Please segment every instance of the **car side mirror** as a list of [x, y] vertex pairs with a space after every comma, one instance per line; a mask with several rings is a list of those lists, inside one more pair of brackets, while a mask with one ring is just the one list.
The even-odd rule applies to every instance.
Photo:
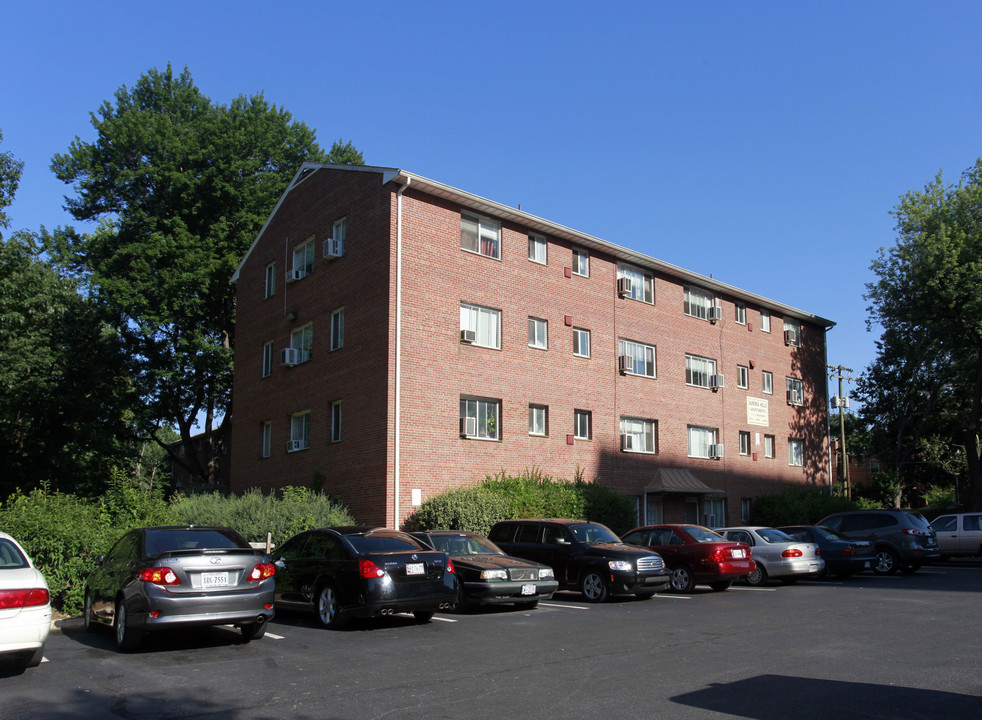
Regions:
[[284, 569], [286, 564], [285, 559], [285, 558], [281, 557], [281, 558], [275, 561], [274, 565], [279, 568]]

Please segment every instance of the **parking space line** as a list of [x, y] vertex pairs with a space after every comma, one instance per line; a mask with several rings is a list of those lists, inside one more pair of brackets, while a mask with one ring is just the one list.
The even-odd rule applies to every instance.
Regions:
[[458, 620], [454, 618], [448, 618], [435, 615], [430, 619], [434, 620], [438, 620], [443, 622], [454, 623], [458, 622]]
[[660, 593], [653, 596], [657, 598], [671, 599], [689, 600], [693, 598], [691, 596], [687, 596], [671, 594], [660, 594]]
[[551, 603], [540, 602], [539, 605], [544, 606], [560, 608], [569, 609], [584, 610], [588, 610], [589, 608], [585, 606], [567, 605], [563, 605]]
[[264, 636], [265, 638], [269, 638], [277, 640], [281, 640], [285, 637], [277, 634], [271, 633], [267, 631]]
[[763, 592], [776, 592], [777, 588], [751, 587], [742, 587], [734, 586], [729, 589], [729, 591], [740, 591]]

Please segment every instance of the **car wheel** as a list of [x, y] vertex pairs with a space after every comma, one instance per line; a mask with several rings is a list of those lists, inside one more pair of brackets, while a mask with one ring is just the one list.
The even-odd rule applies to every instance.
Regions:
[[581, 582], [581, 590], [583, 595], [588, 602], [600, 603], [606, 600], [608, 596], [608, 590], [603, 577], [597, 571], [591, 570], [585, 573]]
[[755, 571], [744, 577], [747, 584], [756, 587], [764, 586], [768, 583], [768, 578], [766, 570], [761, 563], [757, 562]]
[[899, 560], [895, 553], [888, 548], [882, 548], [876, 550], [875, 558], [874, 573], [880, 575], [887, 575], [894, 574], [899, 568]]
[[694, 586], [694, 580], [690, 569], [685, 566], [679, 566], [671, 570], [670, 587], [673, 592], [680, 593], [687, 593], [691, 592]]
[[246, 643], [260, 639], [265, 635], [267, 623], [265, 622], [256, 622], [252, 623], [244, 624], [240, 627], [244, 643]]
[[83, 621], [85, 632], [93, 633], [97, 631], [97, 626], [94, 615], [91, 591], [86, 591], [84, 599]]
[[142, 638], [140, 633], [129, 627], [127, 613], [125, 603], [122, 599], [118, 599], [115, 606], [114, 621], [113, 626], [115, 643], [118, 650], [126, 652], [136, 650], [139, 646]]
[[719, 592], [727, 590], [732, 584], [732, 580], [727, 581], [722, 581], [710, 583], [710, 586], [713, 591]]
[[341, 627], [345, 623], [340, 607], [338, 596], [335, 587], [329, 583], [322, 586], [316, 594], [316, 608], [318, 620], [323, 627], [330, 629], [336, 629]]
[[431, 620], [434, 615], [434, 611], [414, 611], [413, 614], [417, 623], [427, 623]]
[[917, 563], [906, 565], [900, 568], [900, 573], [903, 574], [908, 575], [912, 574], [916, 572], [920, 569], [921, 565]]

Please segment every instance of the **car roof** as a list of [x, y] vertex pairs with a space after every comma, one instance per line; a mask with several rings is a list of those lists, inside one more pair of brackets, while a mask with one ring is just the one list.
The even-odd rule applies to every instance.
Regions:
[[538, 522], [568, 525], [583, 524], [602, 524], [596, 521], [577, 519], [555, 518], [519, 518], [499, 521], [500, 524], [511, 524], [521, 522]]
[[420, 531], [410, 534], [435, 535], [468, 536], [473, 536], [484, 537], [479, 534], [468, 531], [458, 530], [453, 530], [439, 529], [435, 530]]

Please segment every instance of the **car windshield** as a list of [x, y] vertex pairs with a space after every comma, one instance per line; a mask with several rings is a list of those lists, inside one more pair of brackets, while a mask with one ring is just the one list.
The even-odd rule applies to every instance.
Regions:
[[350, 535], [345, 537], [358, 553], [378, 553], [412, 551], [417, 551], [425, 549], [413, 539], [407, 536], [377, 535]]
[[702, 543], [725, 542], [725, 538], [714, 532], [704, 527], [698, 526], [684, 526], [684, 532], [697, 542]]
[[16, 545], [5, 537], [0, 540], [0, 570], [7, 569], [23, 569], [29, 566], [27, 559]]
[[603, 525], [591, 523], [586, 523], [568, 526], [575, 539], [581, 542], [589, 544], [600, 543], [618, 543], [622, 541], [611, 531]]
[[432, 542], [436, 549], [453, 556], [482, 555], [500, 555], [504, 554], [499, 548], [490, 541], [482, 537], [461, 535], [431, 535]]
[[771, 528], [761, 528], [756, 531], [756, 534], [768, 543], [781, 543], [794, 542], [794, 539], [782, 531]]
[[237, 533], [221, 529], [209, 528], [160, 528], [147, 530], [145, 541], [146, 555], [153, 556], [165, 552], [195, 550], [236, 549], [252, 549]]

